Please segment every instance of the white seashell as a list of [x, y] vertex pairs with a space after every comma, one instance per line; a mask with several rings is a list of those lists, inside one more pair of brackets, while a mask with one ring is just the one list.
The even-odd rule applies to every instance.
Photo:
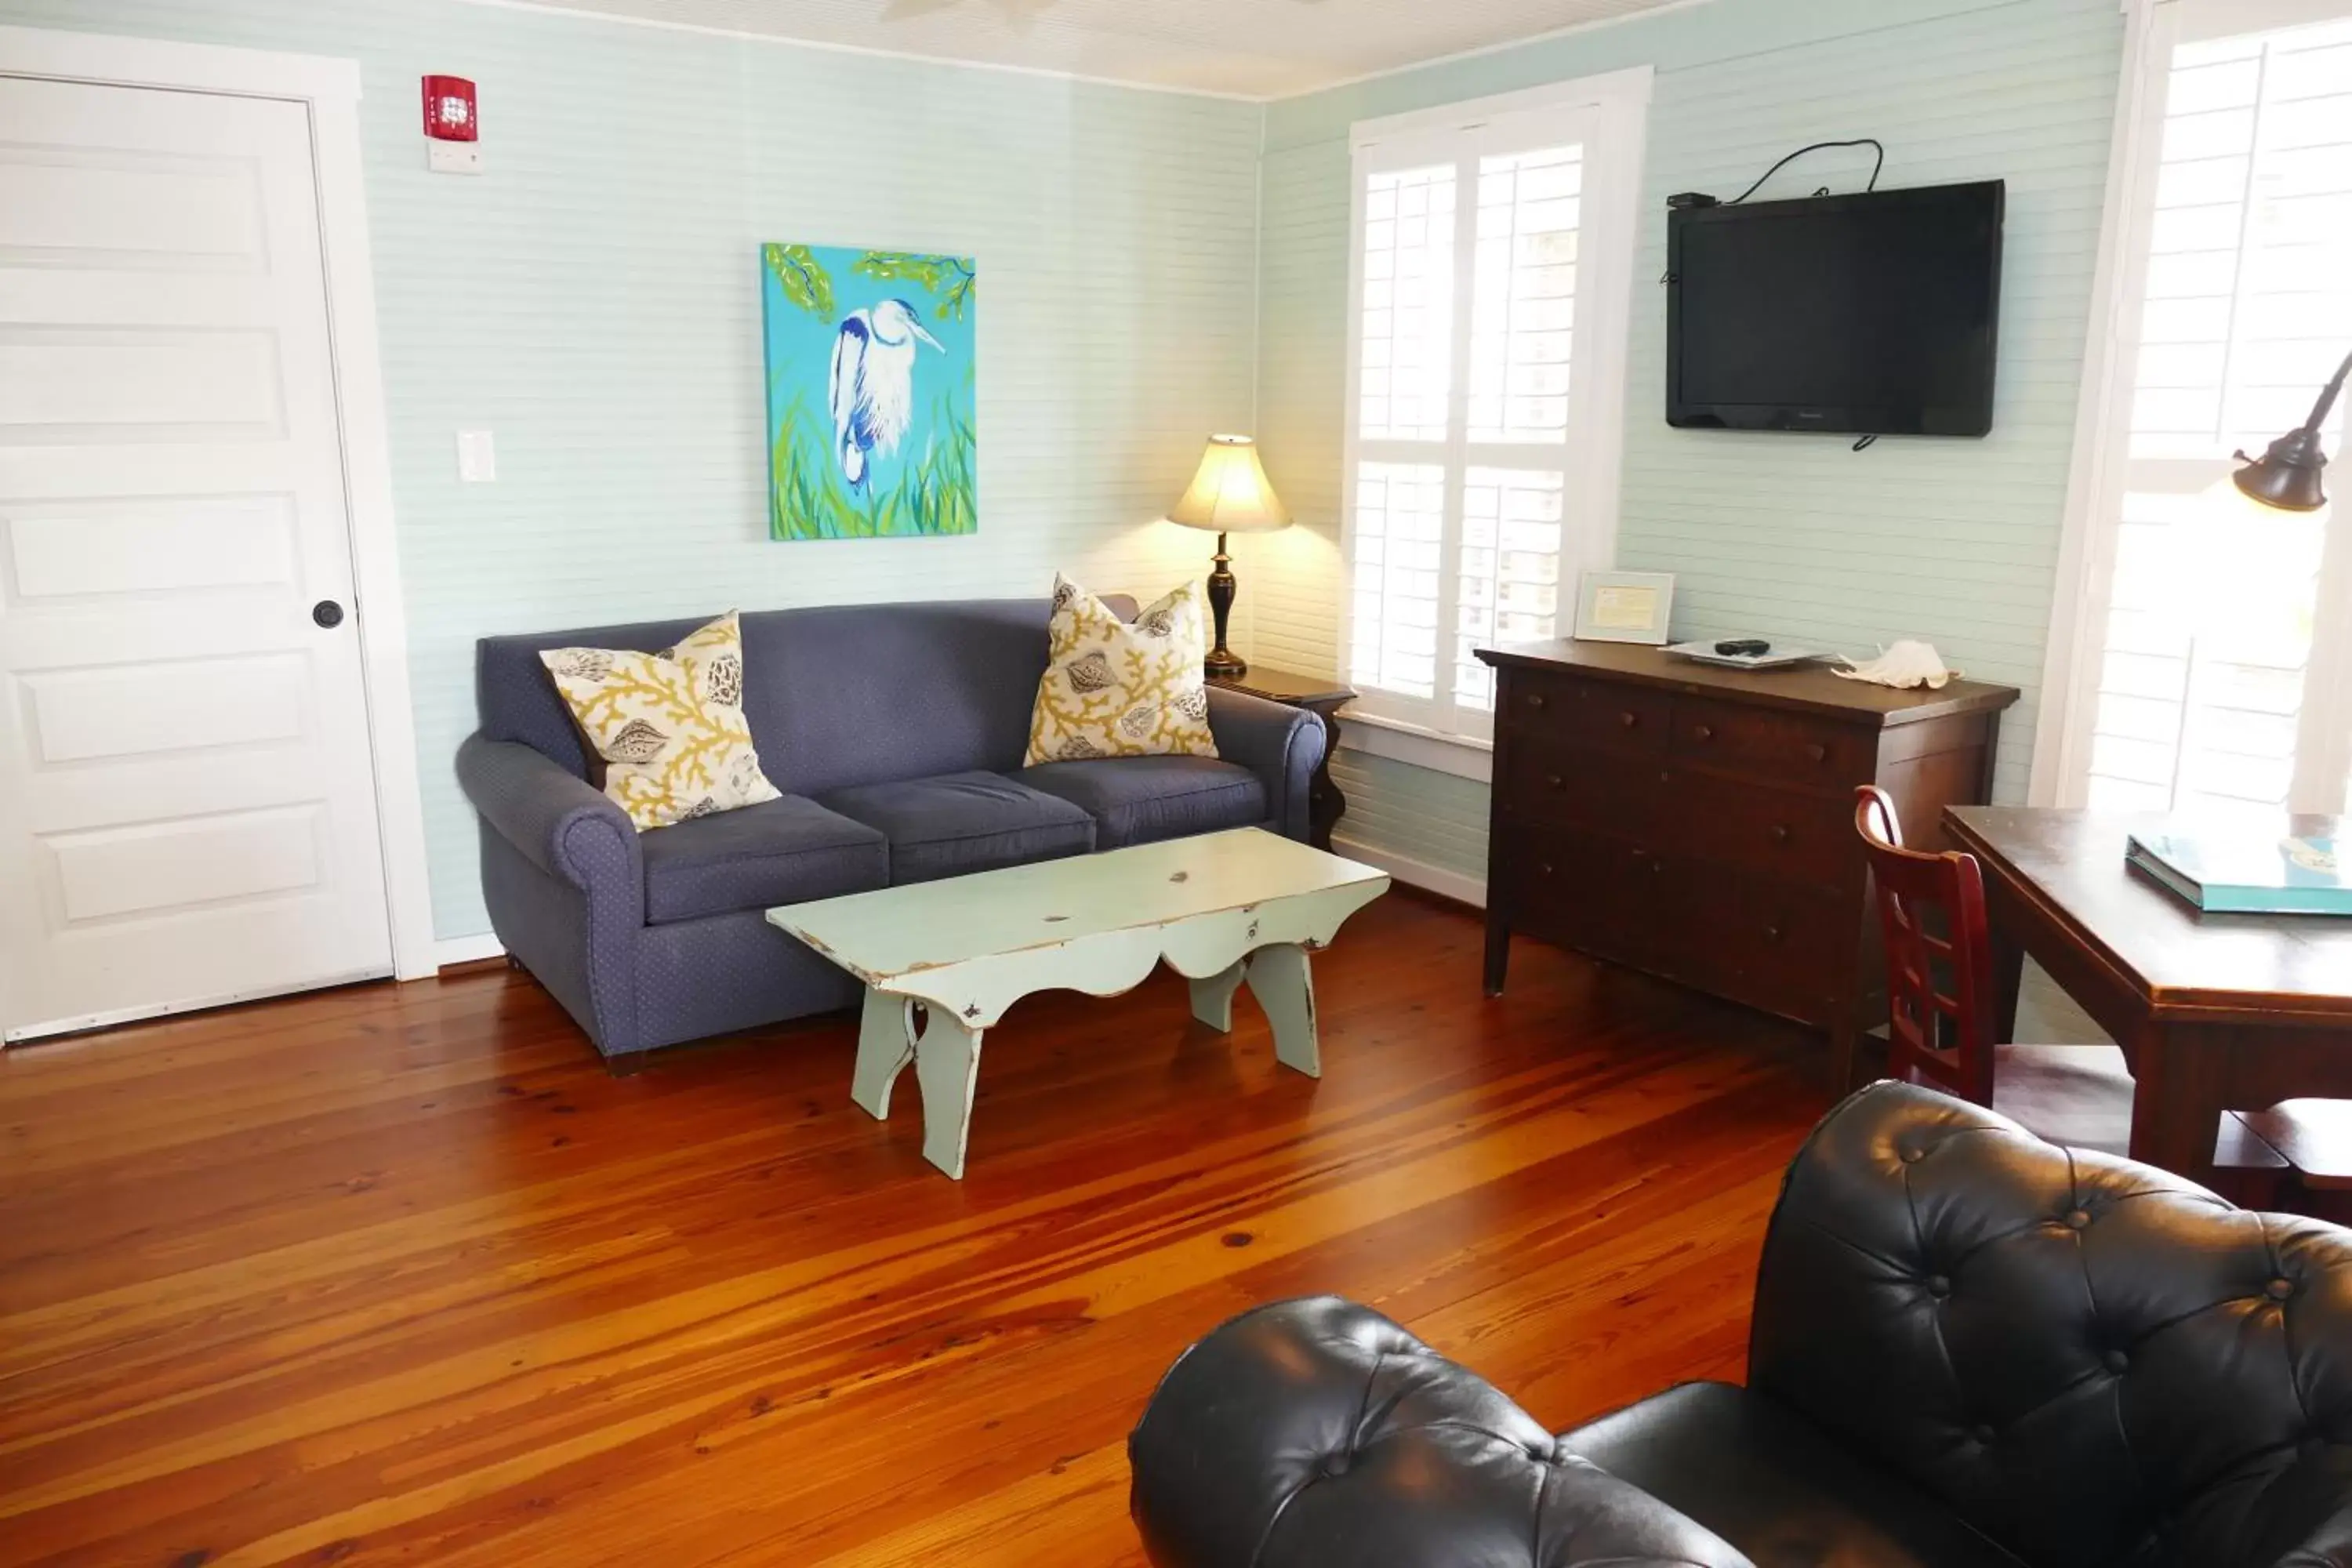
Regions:
[[1846, 658], [1840, 661], [1846, 667], [1833, 670], [1839, 677], [1902, 689], [1923, 687], [1939, 689], [1960, 673], [1947, 667], [1931, 644], [1915, 639], [1900, 639], [1884, 648], [1876, 658], [1860, 663]]

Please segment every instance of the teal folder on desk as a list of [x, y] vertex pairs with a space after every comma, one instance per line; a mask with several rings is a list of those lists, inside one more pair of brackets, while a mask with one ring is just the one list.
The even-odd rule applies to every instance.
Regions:
[[2352, 916], [2352, 889], [2339, 865], [2336, 841], [2331, 838], [2153, 833], [2129, 836], [2126, 859], [2196, 908], [2209, 912], [2292, 913]]

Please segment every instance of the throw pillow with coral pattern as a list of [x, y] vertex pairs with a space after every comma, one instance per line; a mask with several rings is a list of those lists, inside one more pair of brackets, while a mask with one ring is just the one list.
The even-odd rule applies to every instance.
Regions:
[[1203, 605], [1199, 584], [1187, 583], [1127, 623], [1087, 590], [1057, 574], [1049, 628], [1049, 666], [1037, 690], [1026, 764], [1103, 757], [1179, 754], [1217, 756], [1210, 727], [1202, 668], [1205, 647]]
[[731, 611], [659, 653], [575, 647], [543, 651], [541, 656], [585, 739], [605, 765], [602, 787], [642, 831], [782, 798], [762, 771], [742, 710], [744, 670], [738, 614]]

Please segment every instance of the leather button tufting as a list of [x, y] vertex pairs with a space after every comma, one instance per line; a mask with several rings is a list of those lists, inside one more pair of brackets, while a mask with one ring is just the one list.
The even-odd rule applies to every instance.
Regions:
[[2120, 1351], [2109, 1351], [2103, 1359], [2104, 1366], [2111, 1373], [2119, 1375], [2128, 1369], [2129, 1360], [2126, 1354]]
[[2063, 1216], [2063, 1224], [2070, 1229], [2080, 1230], [2085, 1228], [2090, 1222], [2091, 1215], [2084, 1210], [2078, 1208], [2071, 1211]]
[[2292, 1281], [2284, 1278], [2275, 1278], [2269, 1282], [2265, 1289], [2268, 1296], [2273, 1300], [2284, 1301], [2287, 1300], [2293, 1295], [2294, 1287]]
[[1980, 1424], [1971, 1428], [1969, 1435], [1972, 1441], [1979, 1447], [1988, 1446], [1993, 1441], [1996, 1435], [1993, 1428], [1989, 1425]]
[[1926, 1283], [1926, 1288], [1930, 1295], [1938, 1299], [1948, 1298], [1951, 1291], [1951, 1283], [1948, 1277], [1939, 1274], [1929, 1277]]
[[1900, 1151], [1899, 1158], [1905, 1164], [1916, 1163], [1923, 1156], [1923, 1151], [1916, 1146], [1906, 1147]]
[[1351, 1457], [1345, 1451], [1337, 1451], [1326, 1457], [1321, 1468], [1321, 1472], [1325, 1477], [1335, 1478], [1343, 1476], [1349, 1471], [1351, 1462]]

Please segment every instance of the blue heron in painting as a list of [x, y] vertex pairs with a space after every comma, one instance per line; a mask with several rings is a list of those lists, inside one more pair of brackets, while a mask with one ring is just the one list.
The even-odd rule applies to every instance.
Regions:
[[830, 400], [839, 465], [853, 491], [863, 491], [868, 478], [871, 459], [891, 456], [908, 429], [913, 413], [913, 371], [919, 342], [944, 352], [940, 343], [922, 326], [912, 306], [903, 300], [890, 299], [847, 315], [836, 336], [831, 363]]

